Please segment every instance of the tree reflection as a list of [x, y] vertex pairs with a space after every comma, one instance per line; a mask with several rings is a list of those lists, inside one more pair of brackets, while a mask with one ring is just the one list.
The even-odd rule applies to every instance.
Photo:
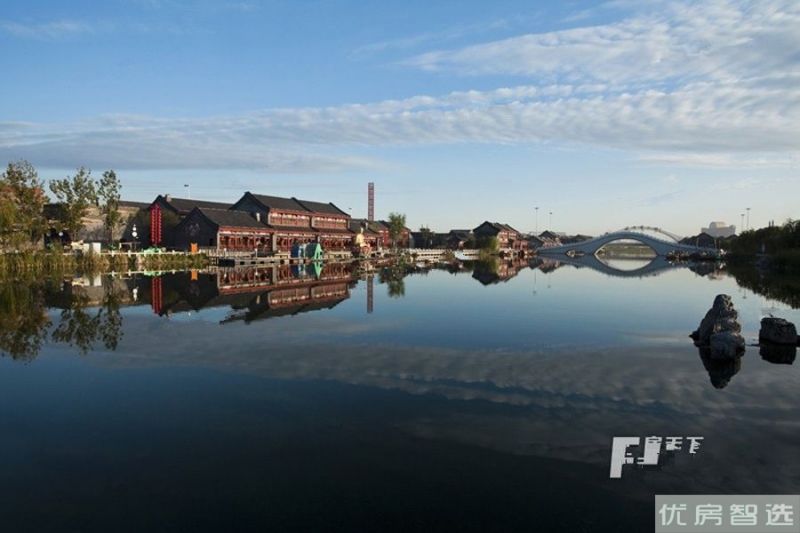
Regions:
[[[125, 288], [117, 285], [109, 278], [103, 281], [101, 302], [92, 301], [84, 288], [55, 282], [38, 282], [0, 283], [0, 355], [9, 356], [13, 359], [29, 361], [35, 359], [47, 341], [66, 343], [84, 354], [92, 350], [99, 341], [107, 350], [115, 350], [123, 334], [120, 306], [125, 296]], [[61, 308], [58, 318], [52, 321], [47, 311], [52, 308]]]
[[97, 308], [88, 308], [89, 297], [84, 293], [73, 294], [69, 301], [69, 305], [62, 310], [59, 323], [52, 333], [52, 340], [65, 343], [76, 348], [83, 354], [89, 352], [97, 341], [101, 341], [107, 350], [115, 350], [123, 334], [122, 327], [122, 317], [120, 312], [121, 292], [114, 284], [112, 279], [108, 278], [103, 283], [103, 298], [101, 306]]
[[14, 359], [30, 361], [36, 357], [47, 337], [47, 331], [51, 324], [47, 311], [43, 285], [37, 284], [32, 286], [21, 283], [0, 283], [0, 354], [9, 356]]
[[760, 268], [752, 264], [742, 264], [732, 263], [727, 266], [728, 272], [733, 275], [738, 285], [766, 297], [789, 305], [795, 309], [800, 308], [800, 277], [793, 273], [774, 271]]
[[404, 277], [409, 273], [407, 264], [402, 263], [383, 268], [379, 273], [379, 279], [381, 283], [387, 285], [387, 293], [390, 298], [402, 298], [405, 294], [405, 286]]

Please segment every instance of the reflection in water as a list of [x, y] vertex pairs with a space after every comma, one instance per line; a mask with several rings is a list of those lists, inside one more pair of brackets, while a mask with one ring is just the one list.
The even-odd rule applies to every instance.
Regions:
[[495, 257], [491, 257], [474, 263], [472, 277], [478, 281], [483, 285], [490, 285], [508, 281], [517, 275], [522, 269], [528, 267], [527, 263], [519, 259], [503, 259]]
[[698, 347], [698, 351], [703, 365], [708, 373], [710, 381], [715, 388], [720, 389], [725, 388], [729, 383], [732, 377], [740, 371], [741, 367], [741, 356], [730, 359], [726, 359], [712, 358], [709, 347]]
[[45, 300], [45, 289], [42, 283], [25, 284], [21, 283], [0, 283], [0, 353], [7, 354], [15, 359], [26, 360], [31, 360], [36, 357], [47, 336], [47, 330], [51, 323], [47, 313], [48, 306]]
[[778, 272], [767, 271], [753, 264], [741, 264], [736, 263], [728, 265], [728, 272], [734, 276], [738, 285], [771, 299], [787, 304], [796, 309], [800, 307], [800, 277], [796, 273]]
[[797, 347], [788, 345], [761, 344], [759, 348], [759, 352], [762, 358], [767, 361], [774, 364], [783, 364], [792, 365], [796, 357]]
[[[490, 530], [500, 518], [533, 509], [526, 523], [575, 504], [575, 493], [591, 503], [571, 530], [645, 531], [651, 525], [653, 493], [795, 493], [798, 475], [796, 431], [800, 377], [793, 368], [768, 365], [793, 361], [794, 353], [762, 353], [763, 359], [716, 361], [700, 350], [702, 369], [686, 336], [718, 292], [737, 293], [732, 277], [701, 277], [685, 268], [675, 268], [661, 276], [635, 280], [601, 275], [541, 257], [528, 265], [502, 260], [439, 266], [326, 264], [319, 268], [255, 268], [106, 280], [91, 286], [40, 283], [25, 289], [0, 283], [0, 350], [27, 361], [41, 350], [47, 353], [28, 366], [0, 360], [0, 424], [11, 437], [0, 443], [0, 470], [24, 490], [1, 492], [0, 513], [18, 506], [22, 493], [38, 493], [49, 514], [85, 508], [119, 512], [123, 503], [152, 518], [154, 499], [182, 509], [231, 509], [219, 530], [240, 528], [243, 512], [257, 524], [275, 524], [275, 516], [298, 522], [312, 510], [322, 515], [341, 509], [340, 522], [357, 531], [365, 514], [416, 519], [421, 507], [463, 529]], [[660, 471], [630, 470], [619, 483], [608, 483], [609, 440], [615, 435], [702, 435], [708, 450], [693, 460], [677, 455]], [[751, 338], [760, 318], [759, 301], [736, 298], [744, 335]], [[531, 297], [537, 275], [555, 279], [552, 290]], [[104, 348], [115, 352], [94, 358], [71, 355]], [[258, 512], [241, 508], [242, 501], [268, 501]], [[473, 509], [487, 510], [485, 522], [475, 521]], [[356, 507], [373, 493], [391, 495]], [[40, 464], [60, 465], [42, 475]], [[387, 290], [374, 290], [375, 276]]]

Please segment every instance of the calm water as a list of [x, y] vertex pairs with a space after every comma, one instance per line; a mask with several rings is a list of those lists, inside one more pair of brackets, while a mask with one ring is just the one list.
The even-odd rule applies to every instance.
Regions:
[[[574, 266], [498, 264], [493, 268], [408, 272], [382, 268], [369, 275], [338, 268], [248, 272], [223, 275], [189, 274], [66, 283], [0, 285], [0, 519], [2, 531], [433, 531], [650, 531], [654, 493], [800, 493], [800, 370], [790, 354], [762, 355], [751, 345], [738, 365], [704, 361], [688, 338], [719, 292], [732, 295], [748, 342], [755, 342], [760, 318], [769, 312], [800, 324], [800, 311], [745, 289], [726, 273], [671, 269], [650, 277], [620, 277]], [[622, 479], [609, 479], [611, 438], [631, 435], [704, 436], [698, 455], [674, 454], [654, 470], [626, 469]], [[613, 266], [628, 270], [644, 267], [644, 263], [621, 262]]]

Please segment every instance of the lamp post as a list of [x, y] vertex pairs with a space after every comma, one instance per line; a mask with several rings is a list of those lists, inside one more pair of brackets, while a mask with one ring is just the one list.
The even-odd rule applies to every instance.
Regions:
[[539, 208], [537, 205], [535, 208], [535, 232], [538, 236], [538, 212]]
[[553, 231], [552, 222], [552, 218], [553, 212], [551, 211], [549, 211], [549, 227], [550, 231]]
[[187, 199], [191, 199], [190, 191], [190, 187], [189, 184], [184, 184], [184, 187], [186, 191]]
[[133, 238], [133, 250], [135, 253], [136, 249], [136, 245], [138, 234], [136, 224], [133, 224], [131, 234]]
[[745, 214], [743, 213], [742, 212], [740, 216], [741, 218], [741, 226], [740, 224], [741, 232], [739, 233], [744, 232], [745, 228], [744, 227], [744, 220]]
[[747, 221], [746, 219], [747, 224], [747, 228], [749, 231], [750, 227], [750, 207], [747, 207], [746, 209], [747, 217]]

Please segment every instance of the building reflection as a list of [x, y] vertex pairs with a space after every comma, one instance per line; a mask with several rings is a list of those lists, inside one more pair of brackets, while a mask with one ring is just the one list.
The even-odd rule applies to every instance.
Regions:
[[343, 263], [312, 263], [303, 265], [282, 265], [218, 270], [210, 273], [187, 272], [171, 274], [149, 279], [142, 279], [140, 283], [151, 287], [142, 287], [142, 294], [150, 294], [150, 304], [154, 313], [160, 316], [169, 316], [176, 313], [195, 311], [207, 308], [228, 307], [232, 311], [221, 323], [240, 321], [247, 323], [258, 320], [332, 308], [350, 297], [350, 290], [357, 282], [352, 264]]
[[520, 271], [528, 267], [527, 261], [516, 259], [509, 260], [494, 257], [484, 260], [475, 262], [472, 277], [483, 285], [489, 285], [506, 282], [519, 274]]

